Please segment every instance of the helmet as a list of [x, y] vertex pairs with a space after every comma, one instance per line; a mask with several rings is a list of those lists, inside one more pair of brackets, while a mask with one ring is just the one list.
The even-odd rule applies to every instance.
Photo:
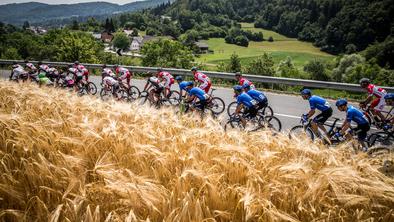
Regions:
[[390, 100], [388, 99], [394, 100], [394, 93], [389, 93], [385, 95], [384, 98], [386, 100]]
[[105, 65], [104, 63], [102, 66], [103, 69], [107, 67], [106, 63]]
[[191, 86], [193, 86], [194, 83], [191, 81], [187, 82], [186, 83], [186, 87]]
[[243, 75], [239, 72], [237, 72], [236, 71], [235, 76], [241, 76]]
[[78, 60], [74, 62], [75, 65], [79, 65], [79, 61]]
[[369, 84], [370, 82], [371, 81], [367, 78], [363, 78], [358, 82], [361, 84]]
[[68, 68], [72, 68], [73, 66], [74, 65], [70, 64], [69, 63]]
[[245, 89], [250, 89], [250, 83], [249, 82], [245, 82], [242, 87], [243, 89], [247, 88]]
[[197, 67], [193, 67], [192, 66], [191, 71], [197, 71]]
[[17, 65], [18, 63], [15, 61], [13, 61], [13, 65]]
[[160, 66], [158, 69], [157, 67], [157, 72], [162, 72], [163, 70]]
[[347, 105], [347, 103], [348, 103], [346, 99], [338, 99], [336, 102], [336, 106], [339, 107], [340, 106]]
[[181, 76], [177, 76], [174, 78], [178, 81], [182, 81], [183, 79], [183, 77]]
[[42, 61], [40, 61], [36, 64], [38, 64], [38, 66], [42, 65]]
[[312, 93], [310, 89], [304, 89], [301, 91], [301, 95], [311, 95]]
[[233, 87], [234, 91], [239, 92], [241, 92], [243, 88], [243, 87], [239, 85], [236, 85]]
[[28, 60], [24, 60], [24, 63], [29, 63], [29, 61]]

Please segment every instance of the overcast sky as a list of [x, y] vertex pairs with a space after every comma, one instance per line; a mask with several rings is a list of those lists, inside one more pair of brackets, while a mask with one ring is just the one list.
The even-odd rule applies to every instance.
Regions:
[[5, 4], [14, 3], [33, 2], [40, 2], [50, 4], [69, 4], [85, 2], [95, 2], [99, 1], [106, 2], [121, 4], [124, 4], [137, 1], [142, 1], [140, 0], [0, 0], [0, 5]]

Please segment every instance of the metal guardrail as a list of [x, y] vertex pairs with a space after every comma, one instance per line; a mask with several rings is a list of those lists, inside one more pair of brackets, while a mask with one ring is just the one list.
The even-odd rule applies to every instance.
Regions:
[[[333, 82], [328, 82], [311, 80], [288, 78], [276, 77], [244, 74], [242, 75], [247, 78], [253, 82], [266, 83], [281, 84], [295, 86], [301, 86], [315, 88], [329, 89], [345, 91], [356, 92], [365, 92], [358, 84], [353, 84]], [[205, 71], [203, 72], [212, 78], [225, 79], [234, 80], [234, 73], [225, 73], [217, 72]], [[191, 70], [180, 69], [166, 68], [162, 69], [175, 75], [192, 76]], [[135, 72], [155, 72], [157, 69], [157, 67], [151, 67], [129, 66], [123, 66], [126, 68], [130, 69]], [[24, 64], [24, 61], [18, 60], [0, 60], [0, 65], [10, 65], [15, 61], [21, 64]], [[57, 62], [50, 62], [42, 61], [46, 64], [50, 64], [56, 66], [65, 67], [73, 63]], [[101, 68], [103, 64], [87, 64], [83, 63], [86, 68]], [[394, 92], [394, 87], [384, 87], [383, 88], [389, 92]], [[37, 61], [30, 61], [33, 63], [37, 63]], [[109, 67], [113, 67], [113, 65], [106, 65]]]

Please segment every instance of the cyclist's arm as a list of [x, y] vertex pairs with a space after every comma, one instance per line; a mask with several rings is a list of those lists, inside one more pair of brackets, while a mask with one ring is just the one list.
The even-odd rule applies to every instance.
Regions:
[[243, 107], [243, 104], [238, 104], [236, 110], [235, 109], [235, 114], [239, 114]]
[[360, 103], [364, 105], [365, 105], [369, 104], [372, 100], [373, 99], [373, 95], [368, 95], [368, 97], [366, 98], [367, 99], [362, 102]]
[[11, 80], [12, 79], [14, 74], [14, 70], [12, 70], [9, 78]]
[[192, 102], [196, 97], [193, 95], [189, 96], [188, 96], [185, 102], [188, 103]]
[[146, 91], [149, 84], [149, 81], [147, 81], [144, 87], [143, 91]]
[[347, 129], [348, 130], [350, 127], [350, 122], [347, 120], [345, 120], [345, 121], [342, 125], [340, 132], [343, 136], [344, 135]]
[[315, 109], [311, 109], [308, 113], [307, 115], [307, 119], [311, 118], [315, 113]]

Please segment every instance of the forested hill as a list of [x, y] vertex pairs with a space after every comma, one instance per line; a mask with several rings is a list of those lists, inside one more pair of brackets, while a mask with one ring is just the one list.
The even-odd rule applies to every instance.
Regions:
[[[165, 12], [185, 23], [190, 22], [196, 25], [200, 23], [207, 18], [211, 24], [220, 24], [227, 19], [235, 20], [241, 22], [255, 22], [256, 27], [271, 29], [287, 36], [292, 37], [296, 37], [302, 40], [314, 42], [319, 47], [323, 50], [332, 53], [340, 53], [348, 51], [360, 51], [366, 48], [370, 44], [376, 41], [381, 42], [385, 40], [387, 36], [393, 35], [394, 29], [394, 7], [393, 0], [178, 0]], [[186, 24], [191, 28], [192, 24]]]
[[31, 23], [38, 23], [43, 24], [52, 20], [57, 20], [75, 18], [91, 16], [108, 16], [122, 12], [129, 12], [156, 6], [157, 5], [168, 2], [168, 0], [142, 0], [137, 2], [133, 2], [123, 5], [114, 4], [105, 2], [94, 2], [74, 4], [69, 4], [51, 5], [34, 2], [15, 4], [0, 5], [0, 21], [2, 22], [19, 25], [28, 20]]

